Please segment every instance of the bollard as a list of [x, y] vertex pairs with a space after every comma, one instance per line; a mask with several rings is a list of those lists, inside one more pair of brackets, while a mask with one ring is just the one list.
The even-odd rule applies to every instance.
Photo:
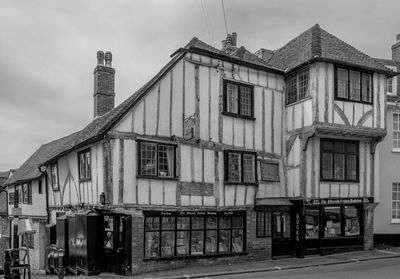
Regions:
[[11, 261], [10, 249], [6, 249], [5, 251], [4, 249], [4, 260], [3, 267], [4, 275], [4, 279], [11, 279], [11, 273], [10, 269]]
[[63, 264], [64, 258], [64, 250], [59, 248], [57, 256], [58, 264], [57, 272], [58, 276], [58, 279], [63, 279], [64, 277], [64, 268]]

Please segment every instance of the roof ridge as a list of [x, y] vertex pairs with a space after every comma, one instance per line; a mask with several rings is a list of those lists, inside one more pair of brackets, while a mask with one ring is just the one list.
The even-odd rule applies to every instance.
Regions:
[[322, 52], [321, 43], [321, 29], [318, 23], [311, 28], [311, 56], [312, 58], [317, 57], [321, 57]]

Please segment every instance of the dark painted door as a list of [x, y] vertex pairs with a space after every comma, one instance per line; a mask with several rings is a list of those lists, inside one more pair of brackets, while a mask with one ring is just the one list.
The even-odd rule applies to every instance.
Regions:
[[273, 212], [272, 215], [272, 257], [293, 256], [293, 245], [291, 235], [291, 217], [289, 212]]
[[103, 271], [123, 275], [125, 275], [128, 266], [130, 266], [130, 252], [128, 240], [130, 240], [130, 225], [131, 223], [130, 218], [131, 217], [117, 214], [104, 214], [103, 217], [103, 244], [102, 248], [103, 254]]

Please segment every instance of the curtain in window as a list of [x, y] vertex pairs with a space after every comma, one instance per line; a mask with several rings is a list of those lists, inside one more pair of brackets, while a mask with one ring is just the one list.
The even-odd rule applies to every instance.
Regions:
[[157, 144], [153, 143], [143, 142], [141, 144], [141, 174], [144, 175], [156, 175], [156, 156]]
[[233, 113], [237, 114], [239, 112], [238, 109], [238, 86], [234, 84], [228, 83], [227, 84], [227, 111]]
[[163, 145], [159, 145], [158, 158], [158, 160], [159, 176], [173, 177], [174, 167], [174, 147], [172, 146]]

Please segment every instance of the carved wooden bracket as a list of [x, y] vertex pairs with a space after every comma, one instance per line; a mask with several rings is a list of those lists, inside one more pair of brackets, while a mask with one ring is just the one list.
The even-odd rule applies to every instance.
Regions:
[[289, 154], [293, 146], [295, 139], [296, 141], [297, 135], [296, 133], [295, 135], [291, 135], [287, 141], [286, 142], [286, 154]]
[[376, 137], [372, 139], [370, 143], [370, 152], [371, 154], [375, 154], [376, 147], [378, 143], [382, 141], [385, 138], [383, 137]]
[[307, 149], [308, 142], [310, 139], [311, 138], [317, 135], [316, 131], [314, 130], [309, 130], [311, 131], [306, 131], [302, 133], [300, 137], [301, 139], [301, 147], [303, 151], [306, 151]]

